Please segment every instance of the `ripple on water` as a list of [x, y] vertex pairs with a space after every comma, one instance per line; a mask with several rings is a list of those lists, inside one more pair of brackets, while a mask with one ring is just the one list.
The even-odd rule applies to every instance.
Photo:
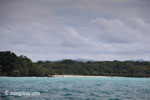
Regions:
[[[72, 78], [45, 78], [35, 78], [29, 77], [24, 78], [22, 77], [14, 78], [16, 77], [7, 78], [9, 77], [3, 78], [0, 77], [0, 100], [27, 100], [35, 99], [36, 100], [100, 100], [146, 100], [150, 100], [150, 79], [148, 78], [99, 78]], [[30, 92], [35, 91], [40, 92], [40, 96], [38, 97], [25, 97], [9, 96], [5, 96], [4, 93], [5, 90], [12, 91], [27, 91], [25, 92], [32, 91]]]

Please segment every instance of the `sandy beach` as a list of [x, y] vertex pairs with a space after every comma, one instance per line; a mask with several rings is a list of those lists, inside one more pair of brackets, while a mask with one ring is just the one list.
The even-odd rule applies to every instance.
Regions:
[[82, 75], [53, 75], [53, 77], [112, 77], [110, 76], [94, 76]]

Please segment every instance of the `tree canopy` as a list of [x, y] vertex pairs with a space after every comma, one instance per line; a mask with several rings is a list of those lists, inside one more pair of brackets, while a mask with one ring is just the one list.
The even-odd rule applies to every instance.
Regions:
[[41, 61], [33, 62], [28, 58], [27, 57], [22, 55], [20, 56], [18, 56], [14, 53], [10, 51], [1, 51], [0, 54], [0, 76], [41, 76], [56, 75], [54, 74], [61, 75], [65, 74], [70, 75], [92, 75], [111, 76], [115, 76], [134, 77], [150, 77], [150, 62], [142, 61], [144, 62], [132, 61], [101, 61], [89, 62], [91, 61], [85, 62], [76, 61], [69, 59], [67, 59], [60, 61], [53, 62], [49, 61]]

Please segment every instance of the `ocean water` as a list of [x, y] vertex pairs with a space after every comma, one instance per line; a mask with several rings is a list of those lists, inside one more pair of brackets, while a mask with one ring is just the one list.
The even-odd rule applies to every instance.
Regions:
[[150, 78], [133, 78], [113, 77], [114, 78], [108, 77], [59, 77], [55, 78], [45, 77], [0, 77], [0, 100], [150, 100]]

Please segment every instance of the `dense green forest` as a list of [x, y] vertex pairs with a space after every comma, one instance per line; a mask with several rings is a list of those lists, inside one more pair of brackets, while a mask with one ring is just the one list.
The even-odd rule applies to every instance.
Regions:
[[69, 59], [65, 59], [67, 60], [53, 62], [49, 61], [43, 61], [33, 62], [28, 58], [26, 56], [20, 55], [22, 56], [18, 56], [14, 53], [9, 51], [1, 51], [0, 54], [0, 76], [41, 76], [56, 75], [54, 74], [61, 75], [65, 74], [70, 75], [68, 74], [75, 75], [94, 75], [111, 76], [115, 76], [134, 77], [150, 77], [150, 62], [146, 62], [130, 61], [103, 61], [89, 62], [91, 61], [85, 62], [76, 61]]

